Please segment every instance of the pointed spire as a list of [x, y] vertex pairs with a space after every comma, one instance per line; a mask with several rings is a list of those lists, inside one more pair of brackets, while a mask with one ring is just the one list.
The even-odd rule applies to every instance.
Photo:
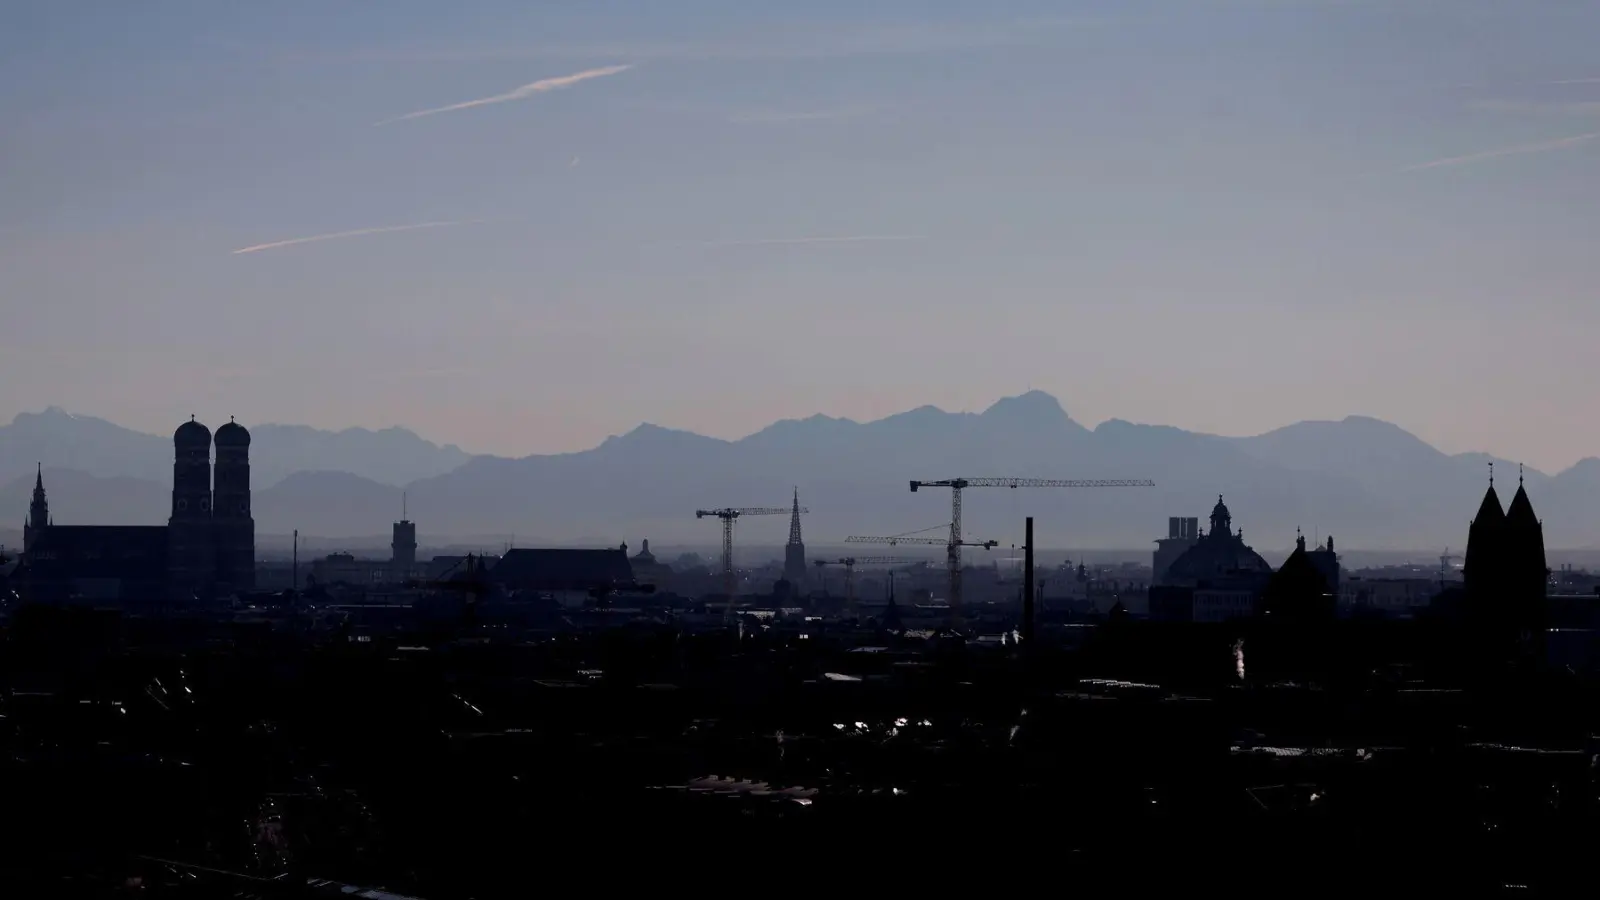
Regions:
[[1489, 476], [1489, 486], [1492, 490], [1494, 486], [1494, 463], [1492, 460], [1488, 462]]
[[1523, 469], [1523, 465], [1519, 462], [1518, 467], [1519, 476], [1518, 478], [1519, 488], [1523, 485], [1524, 481]]
[[42, 462], [35, 464], [37, 465], [36, 474], [36, 479], [35, 492], [41, 492], [44, 490], [42, 482]]
[[[800, 507], [798, 501], [798, 490], [797, 485], [794, 489], [790, 531], [787, 545], [794, 546], [803, 546], [800, 515]], [[803, 567], [799, 571], [803, 572]]]
[[1530, 527], [1538, 525], [1538, 519], [1534, 511], [1524, 485], [1519, 477], [1519, 487], [1506, 511], [1506, 520], [1510, 525], [1520, 527]]

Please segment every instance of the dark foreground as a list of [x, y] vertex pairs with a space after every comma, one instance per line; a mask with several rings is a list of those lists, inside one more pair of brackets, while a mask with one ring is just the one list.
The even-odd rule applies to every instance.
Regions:
[[1339, 890], [1366, 897], [1418, 886], [1462, 896], [1566, 896], [1585, 881], [1597, 822], [1592, 692], [1576, 679], [1529, 678], [1465, 692], [1393, 672], [1333, 687], [1202, 679], [1179, 690], [1089, 678], [1082, 656], [1021, 660], [1002, 652], [823, 652], [721, 638], [621, 637], [514, 647], [478, 645], [428, 649], [270, 639], [160, 646], [37, 639], [20, 645], [14, 633], [6, 645], [0, 788], [12, 835], [4, 847], [4, 897], [316, 896], [321, 879], [437, 900], [554, 890], [732, 891], [864, 887], [1126, 891], [1160, 887], [1302, 896]]

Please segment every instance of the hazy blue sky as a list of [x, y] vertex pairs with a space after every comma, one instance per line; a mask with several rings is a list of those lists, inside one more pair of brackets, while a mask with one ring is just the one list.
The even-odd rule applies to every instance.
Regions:
[[[1451, 452], [1481, 448], [1554, 470], [1600, 450], [1594, 371], [1600, 346], [1600, 5], [1588, 0], [1030, 0], [1026, 2], [659, 0], [556, 2], [7, 0], [0, 24], [0, 418], [54, 404], [157, 432], [184, 418], [408, 427], [473, 450], [512, 454], [582, 448], [645, 420], [730, 437], [815, 411], [867, 419], [925, 403], [968, 410], [1032, 387], [1051, 391], [1086, 425], [1113, 417], [1233, 434], [1355, 413], [1390, 419]], [[633, 68], [500, 102], [375, 124], [614, 65]], [[429, 222], [465, 223], [232, 252], [292, 238]], [[783, 243], [836, 236], [904, 239]]]

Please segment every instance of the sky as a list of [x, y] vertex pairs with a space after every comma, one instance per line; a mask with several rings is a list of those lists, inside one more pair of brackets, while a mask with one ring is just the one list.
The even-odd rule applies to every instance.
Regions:
[[1600, 450], [1592, 388], [1600, 286], [1600, 5], [1574, 0], [884, 0], [880, 2], [372, 0], [218, 3], [213, 0], [8, 0], [0, 19], [0, 419], [54, 405], [158, 433], [183, 420], [304, 423], [324, 428], [406, 426], [434, 440], [509, 456], [582, 449], [645, 421], [729, 438], [814, 412], [867, 420], [925, 404], [970, 411], [1032, 388], [1048, 391], [1085, 425], [1115, 418], [1231, 435], [1358, 413], [1393, 421], [1448, 452], [1488, 451], [1554, 472]]

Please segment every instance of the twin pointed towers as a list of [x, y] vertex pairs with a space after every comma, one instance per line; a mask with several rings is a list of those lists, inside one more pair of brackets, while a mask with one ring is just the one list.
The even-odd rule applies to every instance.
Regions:
[[1518, 488], [1509, 507], [1503, 509], [1494, 485], [1493, 466], [1491, 462], [1489, 487], [1470, 526], [1464, 569], [1465, 587], [1469, 607], [1478, 613], [1524, 628], [1537, 627], [1546, 595], [1549, 572], [1546, 560], [1542, 524], [1535, 513], [1519, 472]]

